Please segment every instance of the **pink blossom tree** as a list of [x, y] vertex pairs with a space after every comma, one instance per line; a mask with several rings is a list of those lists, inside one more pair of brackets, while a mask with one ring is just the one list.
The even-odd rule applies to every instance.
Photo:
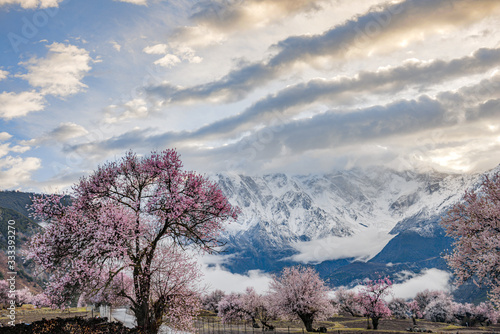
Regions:
[[10, 306], [12, 300], [15, 304], [15, 305], [19, 307], [23, 305], [23, 304], [27, 304], [31, 302], [32, 296], [33, 298], [31, 291], [26, 287], [22, 289], [18, 290], [19, 289], [11, 290], [10, 283], [6, 280], [0, 280], [0, 305], [6, 306]]
[[48, 307], [52, 307], [53, 306], [50, 300], [45, 293], [40, 293], [38, 294], [33, 296], [31, 299], [30, 303], [36, 308]]
[[129, 292], [125, 287], [115, 294], [128, 300], [136, 317], [139, 329], [148, 333], [156, 333], [162, 322], [169, 319], [173, 328], [189, 329], [186, 325], [199, 303], [198, 292], [193, 290], [193, 284], [199, 276], [198, 268], [180, 248], [192, 247], [211, 252], [219, 245], [217, 238], [222, 228], [222, 223], [229, 219], [236, 219], [238, 210], [232, 207], [215, 183], [198, 174], [182, 170], [182, 164], [176, 151], [168, 150], [140, 158], [131, 152], [119, 161], [106, 163], [74, 186], [71, 195], [71, 205], [63, 205], [63, 196], [54, 195], [34, 198], [32, 208], [35, 217], [50, 222], [44, 232], [32, 237], [28, 259], [32, 259], [40, 271], [50, 272], [51, 276], [46, 292], [52, 303], [59, 306], [67, 305], [73, 296], [85, 292], [90, 298], [109, 288], [116, 276], [123, 273], [133, 279], [133, 288]]
[[332, 305], [328, 297], [329, 289], [313, 268], [308, 268], [300, 266], [284, 268], [280, 275], [274, 275], [270, 285], [270, 298], [272, 310], [278, 315], [291, 319], [298, 318], [303, 321], [305, 327], [308, 332], [314, 331], [312, 326], [314, 321], [325, 319], [333, 314], [334, 310]]
[[219, 302], [218, 309], [218, 314], [221, 318], [223, 322], [229, 322], [237, 320], [251, 320], [254, 328], [259, 328], [257, 321], [261, 323], [264, 328], [271, 329], [275, 328], [269, 323], [276, 318], [270, 306], [268, 296], [264, 296], [257, 294], [253, 288], [250, 287], [246, 289], [245, 294], [238, 294], [232, 293], [226, 296]]
[[372, 319], [373, 330], [378, 329], [379, 320], [382, 318], [386, 318], [391, 316], [391, 312], [383, 298], [391, 294], [390, 289], [393, 283], [387, 278], [382, 278], [378, 280], [372, 280], [368, 279], [361, 290], [358, 294], [358, 298], [363, 310], [363, 315], [367, 317], [367, 319]]
[[225, 296], [226, 295], [224, 291], [218, 289], [210, 293], [203, 296], [201, 300], [203, 309], [214, 312], [218, 312], [218, 305], [219, 303]]
[[351, 290], [348, 290], [344, 288], [339, 288], [335, 293], [334, 301], [335, 305], [340, 311], [351, 315], [352, 316], [358, 317], [362, 316], [363, 311], [361, 306], [357, 297], [357, 293]]
[[476, 317], [478, 322], [483, 323], [483, 322], [487, 324], [496, 324], [499, 322], [500, 318], [500, 310], [496, 309], [495, 309], [494, 305], [490, 302], [481, 302], [480, 304], [476, 306], [475, 311]]
[[459, 321], [462, 326], [474, 326], [478, 323], [482, 325], [487, 324], [493, 324], [497, 323], [499, 315], [498, 310], [497, 312], [491, 302], [483, 302], [476, 306], [476, 305], [469, 303], [454, 303], [452, 307], [452, 312], [454, 317]]
[[8, 306], [9, 302], [10, 302], [9, 297], [9, 285], [7, 281], [5, 280], [0, 280], [0, 307], [4, 307]]
[[410, 312], [408, 303], [403, 299], [401, 298], [393, 298], [388, 304], [388, 308], [389, 308], [393, 317], [397, 319], [407, 319], [409, 315]]
[[450, 296], [445, 298], [435, 299], [428, 304], [423, 312], [425, 319], [435, 322], [452, 322], [454, 318], [453, 313], [453, 302]]
[[415, 300], [410, 300], [412, 301], [408, 301], [407, 304], [408, 312], [412, 320], [413, 325], [416, 325], [416, 319], [418, 318], [422, 318], [423, 316], [423, 314], [421, 310], [417, 301]]
[[428, 305], [433, 301], [435, 300], [442, 299], [450, 299], [451, 297], [447, 292], [436, 290], [430, 290], [426, 289], [426, 290], [418, 292], [415, 297], [414, 300], [417, 304], [415, 309], [420, 313], [415, 313], [418, 314], [422, 314], [418, 317], [423, 319], [423, 313]]
[[490, 299], [500, 308], [500, 172], [491, 177], [486, 176], [480, 188], [467, 191], [463, 197], [463, 201], [454, 205], [442, 220], [442, 225], [445, 229], [448, 236], [454, 238], [453, 252], [445, 257], [449, 265], [453, 269], [458, 285], [472, 279], [477, 285], [482, 284], [490, 288]]

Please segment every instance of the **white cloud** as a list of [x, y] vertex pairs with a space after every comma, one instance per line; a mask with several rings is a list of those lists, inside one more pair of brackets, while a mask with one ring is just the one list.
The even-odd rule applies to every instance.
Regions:
[[147, 0], [116, 0], [114, 1], [129, 3], [139, 5], [147, 5]]
[[181, 60], [176, 55], [172, 54], [168, 54], [163, 57], [155, 61], [154, 64], [157, 65], [169, 68], [181, 62]]
[[420, 274], [413, 276], [413, 274], [404, 272], [400, 274], [411, 276], [410, 278], [402, 283], [394, 284], [392, 287], [394, 297], [406, 299], [414, 298], [417, 293], [426, 290], [433, 290], [450, 291], [451, 287], [449, 283], [451, 275], [450, 273], [439, 269], [432, 268], [432, 269], [425, 270]]
[[265, 293], [268, 289], [271, 279], [270, 275], [264, 273], [259, 270], [249, 270], [247, 275], [233, 274], [220, 265], [210, 266], [205, 265], [201, 268], [204, 275], [204, 283], [207, 284], [210, 290], [218, 289], [227, 292], [225, 293], [236, 292], [244, 292], [247, 287], [253, 287], [259, 293]]
[[0, 117], [6, 119], [24, 116], [30, 112], [43, 110], [45, 101], [44, 97], [40, 93], [33, 91], [28, 92], [22, 92], [18, 94], [10, 92], [4, 92], [0, 94]]
[[37, 158], [33, 157], [24, 158], [8, 156], [0, 160], [0, 183], [3, 189], [7, 189], [21, 185], [26, 186], [31, 180], [31, 176], [34, 171], [38, 170], [41, 166], [41, 160]]
[[6, 132], [0, 132], [0, 141], [5, 141], [13, 137], [12, 136], [12, 135]]
[[147, 102], [143, 99], [137, 98], [120, 105], [111, 105], [106, 108], [106, 112], [105, 123], [113, 123], [134, 118], [146, 118], [149, 114]]
[[22, 142], [23, 145], [39, 145], [43, 143], [52, 142], [65, 142], [70, 139], [80, 137], [89, 133], [85, 128], [80, 125], [76, 124], [72, 122], [66, 122], [62, 123], [51, 131], [45, 134], [38, 138]]
[[110, 43], [112, 44], [113, 48], [119, 52], [121, 51], [121, 45], [119, 44], [115, 41], [111, 41]]
[[166, 54], [168, 49], [168, 46], [165, 44], [155, 44], [157, 45], [149, 46], [144, 48], [143, 51], [144, 52], [148, 54], [156, 54], [154, 55]]
[[38, 8], [41, 8], [58, 7], [59, 3], [63, 1], [64, 0], [0, 0], [0, 6], [17, 4], [26, 9]]
[[21, 153], [23, 153], [29, 150], [29, 147], [27, 146], [23, 146], [17, 145], [12, 147], [11, 148], [10, 143], [2, 143], [4, 144], [0, 144], [0, 158], [6, 155], [10, 152]]
[[19, 63], [27, 68], [28, 73], [18, 76], [27, 80], [34, 87], [39, 87], [42, 94], [49, 94], [62, 97], [77, 93], [88, 86], [81, 82], [81, 81], [91, 68], [89, 64], [93, 61], [87, 50], [72, 45], [59, 43], [54, 43], [48, 46], [49, 52], [45, 58], [33, 58], [26, 62]]
[[0, 70], [0, 81], [7, 78], [7, 77], [9, 73], [9, 72], [2, 70]]
[[395, 235], [391, 235], [385, 232], [380, 231], [376, 229], [367, 228], [351, 236], [345, 237], [338, 237], [334, 236], [316, 240], [304, 242], [298, 242], [292, 245], [299, 253], [290, 257], [291, 260], [304, 263], [320, 263], [327, 260], [331, 260], [347, 258], [354, 258], [359, 261], [367, 261], [380, 252]]
[[269, 284], [271, 280], [271, 276], [259, 270], [249, 270], [246, 275], [234, 274], [223, 267], [223, 264], [232, 258], [237, 257], [235, 254], [227, 255], [202, 255], [195, 256], [202, 265], [203, 280], [209, 290], [214, 290], [218, 289], [227, 293], [234, 292], [244, 292], [247, 287], [253, 287], [259, 293], [265, 293], [268, 289]]

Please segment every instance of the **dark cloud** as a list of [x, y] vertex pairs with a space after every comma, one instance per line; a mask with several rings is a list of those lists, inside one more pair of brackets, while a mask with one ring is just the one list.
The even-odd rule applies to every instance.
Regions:
[[434, 34], [437, 28], [445, 26], [453, 26], [458, 27], [482, 20], [500, 7], [500, 2], [491, 0], [478, 0], [473, 2], [462, 0], [453, 1], [445, 0], [407, 0], [400, 3], [389, 3], [374, 7], [369, 12], [358, 16], [332, 28], [322, 34], [309, 36], [294, 36], [277, 43], [274, 47], [278, 52], [268, 60], [242, 65], [234, 69], [219, 80], [191, 87], [181, 88], [168, 85], [163, 85], [147, 88], [148, 91], [160, 96], [169, 102], [177, 102], [199, 100], [209, 100], [215, 98], [219, 101], [233, 101], [241, 99], [257, 87], [261, 86], [276, 78], [288, 73], [291, 66], [298, 62], [312, 63], [316, 57], [323, 57], [342, 58], [359, 49], [380, 47], [385, 49], [389, 45], [393, 48], [397, 39], [408, 38], [415, 34]]
[[[297, 112], [303, 111], [302, 107], [323, 101], [329, 101], [338, 104], [340, 99], [346, 96], [354, 97], [362, 93], [392, 94], [403, 90], [409, 86], [416, 86], [429, 88], [434, 84], [438, 84], [454, 78], [480, 73], [500, 64], [500, 49], [489, 49], [483, 48], [478, 50], [471, 55], [449, 61], [435, 60], [427, 62], [421, 61], [409, 61], [399, 66], [373, 72], [361, 71], [354, 77], [344, 77], [330, 80], [316, 79], [303, 83], [294, 85], [261, 99], [240, 114], [217, 121], [190, 133], [184, 133], [183, 137], [188, 137], [192, 139], [219, 137], [225, 134], [236, 134], [249, 129], [260, 123], [267, 123], [274, 118], [285, 117], [281, 113], [293, 108]], [[483, 88], [493, 89], [485, 84]], [[472, 94], [468, 90], [467, 95]], [[465, 96], [463, 92], [460, 96]]]

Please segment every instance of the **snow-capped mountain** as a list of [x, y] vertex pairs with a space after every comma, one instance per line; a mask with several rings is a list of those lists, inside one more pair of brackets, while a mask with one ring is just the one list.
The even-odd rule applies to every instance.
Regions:
[[[379, 253], [392, 238], [402, 232], [413, 232], [423, 238], [432, 238], [442, 234], [438, 221], [450, 205], [460, 200], [465, 190], [478, 185], [482, 174], [448, 174], [436, 172], [419, 173], [410, 171], [400, 172], [380, 167], [365, 170], [357, 169], [320, 175], [297, 175], [275, 174], [252, 176], [225, 173], [210, 176], [219, 186], [232, 204], [239, 206], [242, 211], [237, 222], [229, 224], [224, 233], [228, 246], [228, 252], [237, 254], [230, 265], [231, 269], [240, 272], [251, 269], [274, 270], [291, 262], [308, 262], [307, 257], [312, 256], [309, 262], [319, 262], [330, 259], [337, 260], [344, 258], [369, 260]], [[344, 250], [340, 256], [334, 246], [353, 245], [357, 247], [372, 247], [370, 256], [361, 257], [351, 256]], [[381, 245], [365, 245], [369, 235]], [[304, 258], [296, 255], [304, 251]], [[311, 251], [308, 247], [316, 247]]]

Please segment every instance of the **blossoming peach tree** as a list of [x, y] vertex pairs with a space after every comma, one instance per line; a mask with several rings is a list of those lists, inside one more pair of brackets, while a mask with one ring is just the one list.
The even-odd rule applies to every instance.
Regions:
[[378, 329], [379, 320], [383, 318], [387, 318], [391, 316], [391, 311], [384, 299], [387, 296], [391, 294], [390, 290], [392, 283], [389, 278], [381, 278], [377, 280], [367, 280], [361, 290], [358, 294], [358, 301], [361, 306], [363, 314], [368, 319], [372, 319], [373, 330]]
[[462, 201], [454, 205], [442, 220], [442, 224], [448, 236], [454, 238], [454, 251], [445, 257], [456, 276], [459, 284], [469, 280], [490, 287], [490, 299], [500, 308], [500, 174], [498, 173], [490, 177], [485, 177], [480, 188], [466, 192]]
[[[171, 328], [188, 330], [193, 316], [199, 305], [197, 282], [200, 274], [198, 266], [192, 261], [184, 250], [189, 247], [212, 253], [220, 244], [218, 237], [224, 221], [237, 218], [238, 209], [231, 206], [216, 184], [199, 174], [183, 170], [178, 153], [173, 149], [140, 157], [130, 151], [119, 161], [106, 163], [88, 176], [82, 178], [72, 189], [70, 205], [63, 205], [64, 196], [52, 195], [34, 198], [32, 208], [35, 217], [50, 222], [44, 232], [32, 237], [28, 259], [32, 259], [40, 270], [51, 274], [46, 293], [54, 305], [65, 306], [76, 296], [84, 292], [87, 297], [100, 297], [113, 292], [115, 298], [128, 300], [135, 315], [139, 329], [147, 333], [156, 333], [165, 320]], [[129, 275], [131, 283], [121, 285], [116, 281], [124, 275]]]
[[270, 311], [287, 319], [301, 319], [308, 332], [314, 332], [313, 322], [317, 320], [324, 320], [335, 312], [332, 304], [328, 296], [330, 290], [324, 281], [320, 278], [318, 273], [314, 269], [309, 267], [296, 266], [284, 268], [280, 274], [272, 276], [273, 280], [270, 283]]

